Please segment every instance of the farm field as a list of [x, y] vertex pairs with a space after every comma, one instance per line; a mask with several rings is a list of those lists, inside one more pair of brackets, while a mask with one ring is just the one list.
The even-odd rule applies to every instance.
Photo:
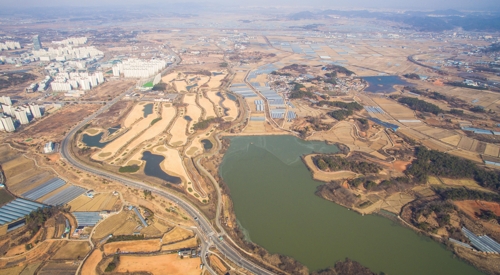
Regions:
[[105, 255], [111, 255], [117, 252], [118, 250], [123, 253], [149, 253], [156, 252], [160, 250], [160, 239], [152, 239], [148, 240], [126, 241], [108, 243], [103, 246], [103, 250]]
[[43, 275], [57, 275], [74, 274], [79, 266], [71, 262], [66, 262], [62, 263], [58, 262], [50, 262], [46, 264], [42, 267], [42, 269], [36, 274]]
[[169, 244], [178, 242], [184, 240], [194, 237], [194, 235], [192, 231], [187, 230], [180, 227], [176, 227], [163, 235], [162, 240], [162, 244]]
[[201, 262], [200, 258], [180, 259], [177, 254], [164, 254], [166, 255], [144, 256], [121, 255], [120, 262], [115, 271], [118, 272], [148, 272], [154, 275], [161, 275], [165, 274], [174, 275], [199, 275], [201, 271], [200, 272], [199, 266]]
[[53, 260], [73, 260], [82, 259], [90, 250], [91, 249], [89, 244], [88, 241], [69, 241], [64, 244], [51, 258]]
[[189, 248], [198, 246], [198, 243], [196, 238], [189, 238], [191, 239], [186, 239], [186, 240], [171, 244], [163, 245], [162, 244], [161, 250], [164, 251], [169, 251], [176, 250], [184, 248]]
[[102, 211], [106, 210], [108, 211], [112, 211], [115, 205], [119, 201], [119, 196], [116, 196], [111, 193], [98, 193], [94, 195], [94, 198], [90, 198], [85, 194], [80, 195], [80, 196], [68, 203], [71, 211]]
[[103, 254], [100, 249], [95, 249], [85, 261], [83, 264], [81, 271], [82, 274], [95, 275], [97, 275], [96, 269], [98, 264], [103, 258]]
[[133, 211], [123, 211], [119, 213], [111, 216], [99, 223], [95, 229], [95, 232], [93, 236], [92, 235], [93, 239], [95, 239], [99, 240], [111, 234], [121, 227], [126, 221], [127, 219], [131, 218], [132, 213], [131, 212]]

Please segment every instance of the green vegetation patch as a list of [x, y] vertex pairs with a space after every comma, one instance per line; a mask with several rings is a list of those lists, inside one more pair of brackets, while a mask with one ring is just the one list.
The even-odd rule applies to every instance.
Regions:
[[432, 113], [436, 115], [440, 113], [443, 113], [444, 111], [438, 107], [438, 106], [416, 98], [408, 97], [402, 97], [398, 99], [398, 102], [405, 104], [410, 108], [413, 110]]
[[142, 234], [138, 235], [124, 235], [112, 236], [112, 237], [108, 239], [106, 243], [118, 242], [123, 241], [144, 240], [145, 238], [146, 237]]
[[127, 166], [124, 166], [119, 168], [119, 172], [124, 173], [132, 173], [137, 172], [140, 168], [140, 166], [136, 165], [131, 165]]
[[152, 88], [153, 86], [153, 82], [148, 82], [144, 84], [143, 87], [146, 88]]
[[159, 118], [157, 118], [151, 121], [150, 125], [152, 126], [153, 125], [162, 119], [160, 116]]
[[351, 161], [345, 158], [339, 156], [333, 155], [317, 155], [312, 158], [314, 163], [320, 170], [327, 171], [337, 171], [346, 170], [362, 174], [373, 173], [377, 173], [381, 170], [379, 166], [375, 164], [367, 162], [361, 161]]
[[340, 108], [339, 110], [335, 110], [328, 113], [330, 116], [338, 120], [343, 120], [354, 113], [354, 111], [359, 111], [363, 109], [363, 106], [356, 102], [348, 102], [350, 103], [340, 102], [321, 101], [316, 104], [320, 106], [326, 105], [330, 107], [335, 107]]

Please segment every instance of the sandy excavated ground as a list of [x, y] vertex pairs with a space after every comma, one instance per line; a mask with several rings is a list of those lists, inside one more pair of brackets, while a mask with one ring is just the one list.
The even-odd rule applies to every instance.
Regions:
[[196, 103], [196, 95], [198, 94], [193, 93], [189, 93], [184, 96], [184, 103], [189, 105], [186, 108], [186, 114], [184, 114], [192, 118], [188, 125], [188, 131], [191, 133], [195, 131], [191, 130], [192, 126], [199, 121], [202, 113], [202, 111], [198, 105]]
[[140, 256], [122, 255], [120, 258], [120, 262], [118, 266], [115, 270], [117, 272], [137, 272], [142, 271], [149, 272], [154, 275], [162, 275], [166, 274], [173, 275], [199, 275], [201, 271], [199, 268], [201, 262], [200, 258], [188, 258], [180, 259], [177, 254], [165, 254], [167, 255], [145, 256]]
[[217, 117], [217, 116], [214, 110], [214, 106], [210, 100], [201, 93], [199, 93], [198, 101], [200, 105], [205, 111], [205, 117], [204, 115], [203, 119], [213, 118]]
[[155, 147], [152, 151], [156, 154], [164, 156], [165, 160], [160, 164], [162, 169], [167, 173], [172, 175], [176, 175], [181, 177], [183, 184], [192, 181], [188, 176], [186, 171], [182, 163], [181, 157], [178, 151], [174, 149], [167, 148], [163, 145], [161, 146]]
[[131, 126], [134, 122], [141, 118], [143, 118], [143, 113], [144, 105], [146, 105], [145, 102], [141, 102], [133, 107], [133, 108], [130, 112], [125, 119], [123, 123], [123, 127], [127, 128]]
[[179, 112], [177, 117], [173, 125], [169, 131], [172, 136], [168, 143], [172, 146], [181, 146], [186, 144], [188, 135], [186, 133], [188, 122], [184, 117], [185, 114], [183, 112]]
[[152, 139], [156, 137], [166, 130], [167, 128], [175, 117], [176, 113], [176, 109], [169, 104], [163, 104], [161, 114], [162, 119], [158, 121], [150, 127], [143, 133], [129, 144], [127, 147], [128, 152], [132, 152], [137, 146], [147, 140]]
[[221, 113], [222, 107], [221, 109], [220, 103], [222, 99], [221, 97], [217, 95], [217, 91], [208, 91], [207, 93], [206, 91], [207, 98], [214, 104], [215, 108], [215, 112], [220, 116], [224, 115]]
[[125, 252], [132, 253], [149, 253], [156, 252], [160, 250], [160, 239], [152, 239], [148, 240], [126, 241], [108, 243], [103, 246], [104, 254], [107, 255], [111, 255], [115, 253], [119, 250], [123, 253]]
[[[158, 114], [154, 113], [149, 115], [132, 126], [132, 128], [125, 133], [108, 144], [99, 152], [93, 155], [92, 158], [96, 160], [104, 160], [110, 156], [106, 153], [111, 153], [113, 156], [118, 151], [126, 144], [130, 142], [139, 134], [143, 131], [149, 128], [152, 121], [156, 118]], [[105, 156], [107, 157], [101, 157], [98, 155]], [[142, 113], [142, 109], [140, 112]]]
[[223, 75], [211, 76], [209, 83], [208, 81], [208, 85], [210, 89], [215, 89], [219, 88], [221, 84], [221, 80], [225, 78], [227, 74], [221, 74]]
[[98, 274], [96, 271], [97, 266], [102, 259], [103, 258], [103, 254], [99, 249], [95, 249], [86, 260], [83, 265], [81, 270], [81, 274], [93, 275], [97, 275]]

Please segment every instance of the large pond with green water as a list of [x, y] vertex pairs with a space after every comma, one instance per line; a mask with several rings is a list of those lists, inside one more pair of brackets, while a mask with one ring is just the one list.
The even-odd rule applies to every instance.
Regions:
[[320, 142], [306, 142], [291, 136], [253, 136], [251, 137], [233, 137], [220, 167], [220, 172], [229, 189], [233, 200], [236, 217], [250, 239], [273, 253], [278, 253], [290, 256], [307, 266], [311, 271], [325, 268], [347, 257], [357, 261], [378, 273], [382, 271], [392, 275], [402, 274], [407, 275], [437, 274], [470, 275], [482, 274], [473, 267], [453, 257], [452, 253], [443, 246], [404, 227], [386, 218], [375, 215], [363, 216], [319, 197], [314, 194], [317, 186], [322, 183], [313, 180], [300, 156], [315, 152], [331, 153], [338, 151], [337, 147]]

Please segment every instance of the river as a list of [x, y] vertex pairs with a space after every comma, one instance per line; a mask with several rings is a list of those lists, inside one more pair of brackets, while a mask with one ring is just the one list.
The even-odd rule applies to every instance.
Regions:
[[231, 144], [224, 157], [220, 169], [220, 173], [230, 190], [236, 217], [250, 239], [273, 253], [278, 253], [290, 256], [307, 266], [311, 271], [333, 266], [336, 261], [343, 260], [347, 257], [357, 261], [378, 273], [382, 271], [392, 275], [403, 274], [407, 275], [438, 274], [471, 275], [482, 274], [473, 267], [453, 257], [452, 253], [438, 243], [420, 235], [386, 218], [375, 215], [362, 216], [345, 208], [316, 196], [314, 192], [321, 183], [313, 180], [310, 173], [300, 159], [301, 155], [317, 152], [329, 153], [338, 151], [337, 147], [320, 142], [306, 142], [291, 136], [254, 136], [250, 137], [230, 137]]

